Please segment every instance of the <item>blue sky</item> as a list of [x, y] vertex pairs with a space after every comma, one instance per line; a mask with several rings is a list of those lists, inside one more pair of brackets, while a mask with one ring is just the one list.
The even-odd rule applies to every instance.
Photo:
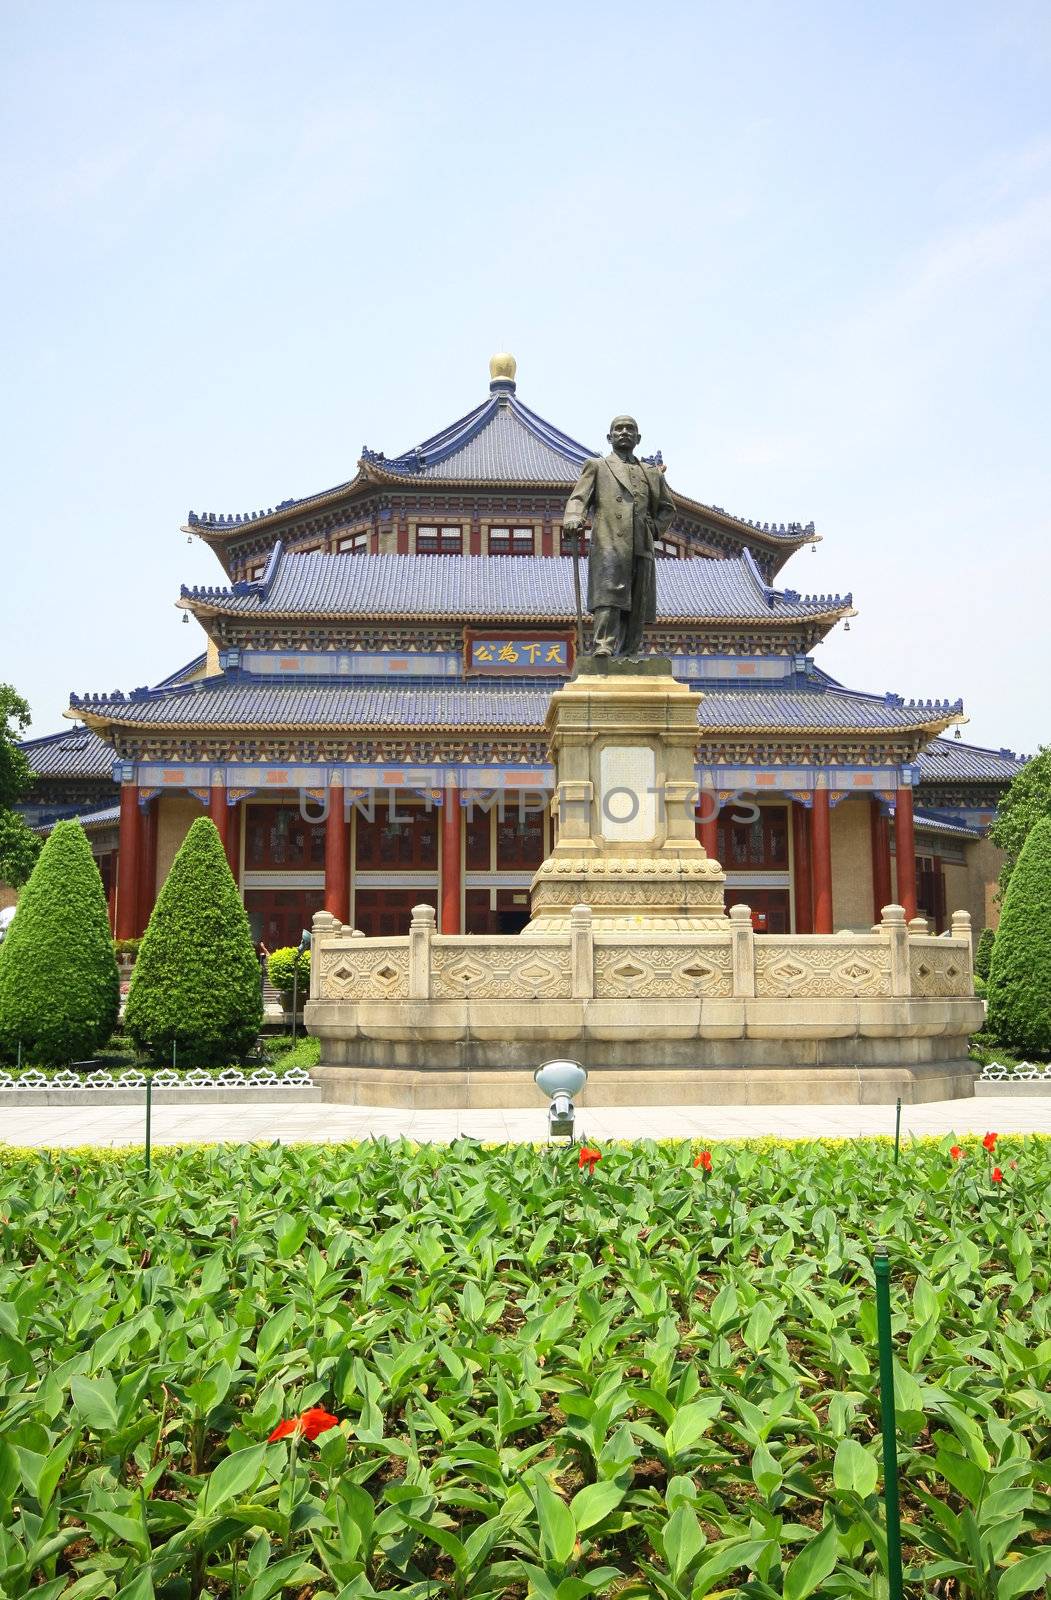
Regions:
[[1048, 362], [1051, 315], [1051, 9], [1045, 4], [666, 4], [398, 5], [229, 3], [8, 3], [0, 16], [5, 581], [0, 602], [1, 673], [31, 698], [36, 732], [59, 728], [69, 689], [108, 691], [157, 680], [193, 653], [197, 639], [173, 607], [181, 582], [221, 582], [215, 558], [177, 531], [188, 510], [249, 511], [350, 478], [362, 443], [395, 454], [452, 420], [487, 394], [489, 354], [514, 351], [522, 399], [570, 433], [598, 446], [612, 413], [630, 408], [682, 491], [759, 520], [814, 520], [825, 542], [791, 560], [783, 581], [806, 591], [852, 590], [861, 615], [817, 652], [819, 663], [855, 688], [965, 698], [972, 741], [1028, 751], [1050, 738], [1046, 611], [1051, 595]]

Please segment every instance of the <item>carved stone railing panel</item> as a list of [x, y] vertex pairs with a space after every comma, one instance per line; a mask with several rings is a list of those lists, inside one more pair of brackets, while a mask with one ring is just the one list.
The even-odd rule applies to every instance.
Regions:
[[767, 935], [755, 940], [756, 993], [757, 997], [817, 998], [853, 996], [882, 997], [891, 994], [890, 951], [886, 942], [876, 937], [858, 941], [836, 937], [793, 936], [783, 938]]
[[355, 939], [334, 949], [323, 946], [314, 959], [319, 975], [317, 998], [327, 1000], [404, 999], [408, 997], [409, 955], [407, 939], [382, 941]]
[[488, 939], [483, 935], [467, 941], [449, 942], [436, 937], [431, 944], [430, 995], [434, 1000], [465, 999], [472, 1000], [550, 998], [570, 998], [571, 992], [569, 943], [545, 941], [532, 944], [510, 936]]
[[969, 962], [956, 940], [928, 939], [910, 940], [909, 956], [911, 992], [913, 996], [929, 998], [956, 997], [969, 997], [973, 991]]
[[619, 945], [596, 944], [594, 955], [595, 998], [730, 998], [733, 993], [733, 979], [731, 945], [728, 936], [725, 941], [700, 944], [695, 940], [656, 944], [629, 942]]

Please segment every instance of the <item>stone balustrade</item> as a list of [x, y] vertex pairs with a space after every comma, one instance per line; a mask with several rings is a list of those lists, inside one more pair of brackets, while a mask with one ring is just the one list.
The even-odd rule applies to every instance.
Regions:
[[970, 916], [962, 910], [953, 916], [950, 936], [932, 937], [923, 918], [907, 923], [901, 906], [885, 906], [881, 923], [868, 934], [810, 935], [755, 935], [747, 906], [733, 906], [725, 920], [725, 931], [688, 935], [665, 932], [596, 930], [588, 906], [573, 907], [567, 935], [439, 935], [432, 906], [416, 906], [406, 937], [366, 938], [323, 911], [314, 917], [311, 1002], [614, 1000], [852, 999], [973, 998]]

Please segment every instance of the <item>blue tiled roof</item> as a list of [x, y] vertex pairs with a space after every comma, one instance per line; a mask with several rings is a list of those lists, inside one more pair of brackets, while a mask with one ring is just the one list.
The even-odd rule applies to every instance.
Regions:
[[[359, 465], [366, 479], [396, 482], [432, 481], [471, 484], [516, 484], [567, 487], [574, 483], [585, 460], [602, 452], [591, 449], [555, 427], [520, 401], [513, 379], [494, 379], [488, 399], [458, 420], [411, 449], [391, 458], [363, 446]], [[285, 500], [268, 509], [238, 514], [189, 513], [187, 527], [206, 533], [234, 531], [276, 518], [280, 520], [329, 501], [349, 491], [361, 479], [352, 479], [315, 495]], [[701, 513], [715, 514], [761, 536], [763, 543], [780, 542], [792, 547], [816, 536], [813, 523], [762, 523], [677, 495], [681, 503]], [[649, 459], [660, 464], [660, 452]]]
[[992, 750], [949, 739], [937, 738], [917, 758], [921, 773], [921, 782], [928, 783], [982, 782], [989, 783], [1007, 783], [1017, 775], [1029, 758], [1017, 755], [1009, 749]]
[[[423, 617], [470, 621], [509, 619], [570, 622], [574, 616], [573, 561], [569, 557], [283, 554], [278, 544], [262, 579], [226, 587], [183, 587], [182, 594], [194, 609], [249, 616], [281, 614], [370, 617]], [[666, 621], [722, 618], [765, 623], [842, 615], [851, 609], [851, 595], [802, 595], [796, 591], [774, 589], [765, 583], [750, 552], [729, 560], [700, 558], [660, 561], [657, 568], [658, 617]], [[581, 578], [586, 587], [586, 560]]]
[[23, 742], [20, 746], [36, 776], [47, 778], [110, 778], [114, 759], [114, 750], [93, 731], [87, 728], [70, 726], [60, 732]]
[[818, 730], [831, 732], [848, 730], [875, 731], [943, 726], [962, 712], [962, 701], [926, 700], [907, 702], [895, 694], [879, 696], [838, 688], [792, 690], [718, 691], [705, 695], [699, 709], [699, 725], [707, 731], [761, 730], [765, 731]]
[[[77, 713], [112, 724], [178, 727], [481, 728], [538, 731], [542, 728], [553, 687], [517, 680], [512, 683], [478, 679], [455, 685], [446, 679], [400, 680], [397, 685], [341, 682], [289, 683], [285, 680], [216, 677], [178, 690], [138, 692], [131, 698], [96, 698], [72, 702]], [[904, 702], [897, 696], [880, 697], [841, 690], [800, 689], [793, 691], [707, 691], [699, 709], [701, 732], [712, 734], [746, 731], [889, 732], [942, 726], [962, 709], [960, 702]]]
[[982, 830], [968, 826], [955, 819], [918, 809], [914, 809], [914, 824], [917, 830], [924, 832], [934, 832], [954, 837], [977, 839], [983, 836]]
[[[90, 812], [75, 815], [60, 820], [76, 820], [87, 832], [118, 824], [120, 816], [120, 806], [117, 804]], [[57, 821], [52, 821], [35, 830], [43, 834], [49, 834], [57, 824]], [[112, 750], [110, 756], [112, 762]]]

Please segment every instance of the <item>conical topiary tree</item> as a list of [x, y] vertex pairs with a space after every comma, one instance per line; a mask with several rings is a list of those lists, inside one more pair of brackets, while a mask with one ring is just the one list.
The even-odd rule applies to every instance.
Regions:
[[1040, 1058], [1051, 1055], [1051, 815], [1038, 821], [1029, 832], [1009, 880], [993, 948], [988, 985], [988, 1030], [1001, 1046], [1023, 1056]]
[[263, 1019], [260, 974], [247, 919], [216, 827], [204, 816], [193, 823], [177, 855], [159, 895], [139, 950], [125, 1008], [124, 1025], [138, 1048], [169, 1064], [174, 1043], [177, 1064], [191, 1066], [225, 1065], [240, 1058], [253, 1045]]
[[102, 882], [87, 839], [78, 821], [58, 822], [45, 843], [20, 898], [16, 915], [0, 948], [0, 1047], [6, 1056], [14, 1056], [21, 1041], [23, 1058], [39, 1064], [57, 1064], [88, 1056], [109, 1038], [118, 1020], [119, 982]]
[[979, 938], [974, 957], [974, 972], [976, 977], [987, 980], [989, 975], [992, 952], [995, 938], [995, 931], [988, 926], [983, 929]]

